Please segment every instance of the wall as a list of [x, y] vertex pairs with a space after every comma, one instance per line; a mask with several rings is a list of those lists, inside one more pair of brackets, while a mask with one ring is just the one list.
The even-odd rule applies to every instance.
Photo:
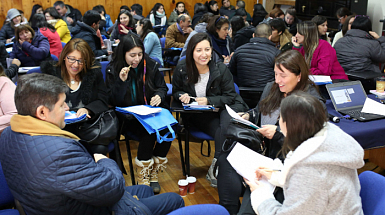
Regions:
[[381, 36], [382, 33], [383, 23], [379, 22], [380, 19], [384, 19], [385, 13], [385, 1], [383, 0], [368, 0], [368, 4], [367, 15], [369, 15], [372, 22], [373, 30], [374, 31]]

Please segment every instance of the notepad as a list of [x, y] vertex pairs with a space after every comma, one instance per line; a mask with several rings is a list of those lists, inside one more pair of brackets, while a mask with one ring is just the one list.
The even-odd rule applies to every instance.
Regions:
[[316, 85], [319, 85], [332, 84], [332, 80], [331, 80], [330, 76], [322, 75], [309, 75], [309, 79], [313, 81]]
[[249, 121], [244, 119], [240, 116], [226, 104], [225, 106], [228, 113], [234, 120], [238, 122], [248, 126], [255, 129], [259, 129], [259, 127], [253, 123]]
[[[262, 155], [252, 150], [240, 143], [237, 143], [232, 150], [228, 156], [227, 159], [231, 165], [236, 171], [239, 174], [251, 182], [255, 184], [256, 175], [255, 171], [260, 167], [265, 167], [273, 169], [275, 165], [273, 159]], [[268, 188], [272, 192], [274, 192], [275, 186], [268, 182], [267, 178], [263, 177], [258, 181]]]
[[82, 116], [78, 117], [77, 118], [76, 112], [72, 111], [66, 111], [65, 114], [65, 122], [66, 124], [70, 124], [82, 121], [86, 119], [87, 114], [83, 114]]
[[198, 102], [193, 102], [189, 104], [182, 103], [183, 106], [185, 110], [208, 110], [213, 109], [215, 108], [211, 105], [198, 105]]
[[158, 113], [162, 111], [162, 108], [156, 107], [150, 107], [143, 105], [135, 105], [137, 106], [123, 107], [116, 107], [116, 110], [123, 113], [129, 114], [134, 113], [140, 115], [148, 115]]

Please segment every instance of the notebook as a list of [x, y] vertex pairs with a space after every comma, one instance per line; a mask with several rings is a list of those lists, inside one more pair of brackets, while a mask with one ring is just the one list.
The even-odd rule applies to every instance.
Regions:
[[360, 121], [369, 121], [371, 120], [385, 118], [385, 116], [373, 114], [365, 113], [361, 112], [365, 102], [367, 96], [360, 81], [353, 81], [349, 82], [341, 82], [339, 83], [326, 85], [327, 90], [329, 95], [336, 110], [344, 115], [348, 115]]

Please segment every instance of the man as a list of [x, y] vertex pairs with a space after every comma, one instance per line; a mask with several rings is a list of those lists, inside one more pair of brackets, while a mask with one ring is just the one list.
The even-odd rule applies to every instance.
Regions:
[[221, 16], [226, 16], [224, 17], [228, 18], [233, 15], [235, 11], [235, 7], [231, 5], [230, 0], [222, 0], [222, 6], [219, 11], [219, 12]]
[[77, 22], [77, 21], [81, 21], [82, 17], [82, 15], [80, 11], [76, 9], [69, 5], [65, 5], [63, 1], [57, 1], [54, 3], [54, 7], [62, 17], [65, 22], [66, 22], [69, 29], [71, 32], [71, 28], [75, 26]]
[[[239, 1], [237, 1], [235, 9], [237, 10], [241, 8], [245, 9], [245, 2], [241, 0]], [[252, 21], [251, 15], [247, 12], [245, 13], [247, 14], [246, 21], [249, 23], [253, 22]], [[229, 18], [230, 21], [231, 19], [235, 14], [235, 10], [234, 12]]]
[[[46, 74], [34, 73], [20, 77], [15, 93], [15, 103], [18, 113], [11, 118], [11, 126], [5, 129], [0, 138], [0, 159], [6, 180], [13, 195], [21, 204], [27, 215], [44, 214], [66, 215], [75, 214], [109, 214], [113, 211], [117, 214], [166, 214], [184, 205], [183, 199], [178, 195], [174, 193], [161, 194], [153, 197], [152, 189], [147, 186], [137, 186], [125, 187], [125, 181], [116, 163], [112, 160], [101, 154], [90, 155], [80, 142], [78, 137], [69, 132], [60, 130], [65, 127], [64, 117], [68, 107], [65, 102], [68, 86], [59, 78]], [[133, 195], [139, 197], [139, 201]]]
[[193, 30], [190, 26], [191, 22], [191, 20], [189, 16], [185, 14], [181, 14], [178, 18], [176, 23], [175, 23], [167, 28], [166, 35], [165, 48], [172, 48], [170, 47], [179, 48], [183, 48], [185, 42], [189, 35]]
[[83, 22], [78, 22], [76, 26], [73, 28], [71, 32], [73, 36], [72, 39], [76, 38], [80, 38], [84, 40], [88, 43], [95, 55], [95, 57], [98, 57], [104, 55], [108, 55], [112, 54], [112, 52], [105, 49], [102, 50], [101, 46], [102, 48], [100, 37], [97, 36], [97, 30], [99, 29], [99, 25], [101, 18], [100, 14], [96, 11], [92, 10], [90, 10], [85, 13], [83, 18]]
[[131, 7], [131, 14], [136, 21], [138, 21], [144, 18], [142, 15], [143, 7], [139, 4], [133, 4]]
[[230, 61], [229, 68], [237, 81], [236, 82], [240, 88], [243, 87], [253, 88], [252, 92], [247, 92], [241, 91], [241, 95], [245, 102], [251, 107], [256, 107], [261, 93], [268, 82], [273, 81], [275, 76], [274, 69], [274, 65], [275, 57], [280, 54], [280, 51], [276, 48], [274, 43], [269, 40], [271, 40], [272, 30], [270, 26], [266, 24], [259, 24], [256, 28], [250, 42], [239, 47], [235, 52]]

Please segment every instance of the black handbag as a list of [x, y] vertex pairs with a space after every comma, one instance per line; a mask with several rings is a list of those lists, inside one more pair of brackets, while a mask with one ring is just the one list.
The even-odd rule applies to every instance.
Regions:
[[116, 138], [118, 132], [119, 126], [119, 122], [114, 110], [110, 109], [100, 114], [98, 118], [94, 121], [90, 122], [87, 121], [79, 125], [77, 133], [79, 138], [91, 144], [95, 144], [104, 145], [108, 146], [109, 143]]

